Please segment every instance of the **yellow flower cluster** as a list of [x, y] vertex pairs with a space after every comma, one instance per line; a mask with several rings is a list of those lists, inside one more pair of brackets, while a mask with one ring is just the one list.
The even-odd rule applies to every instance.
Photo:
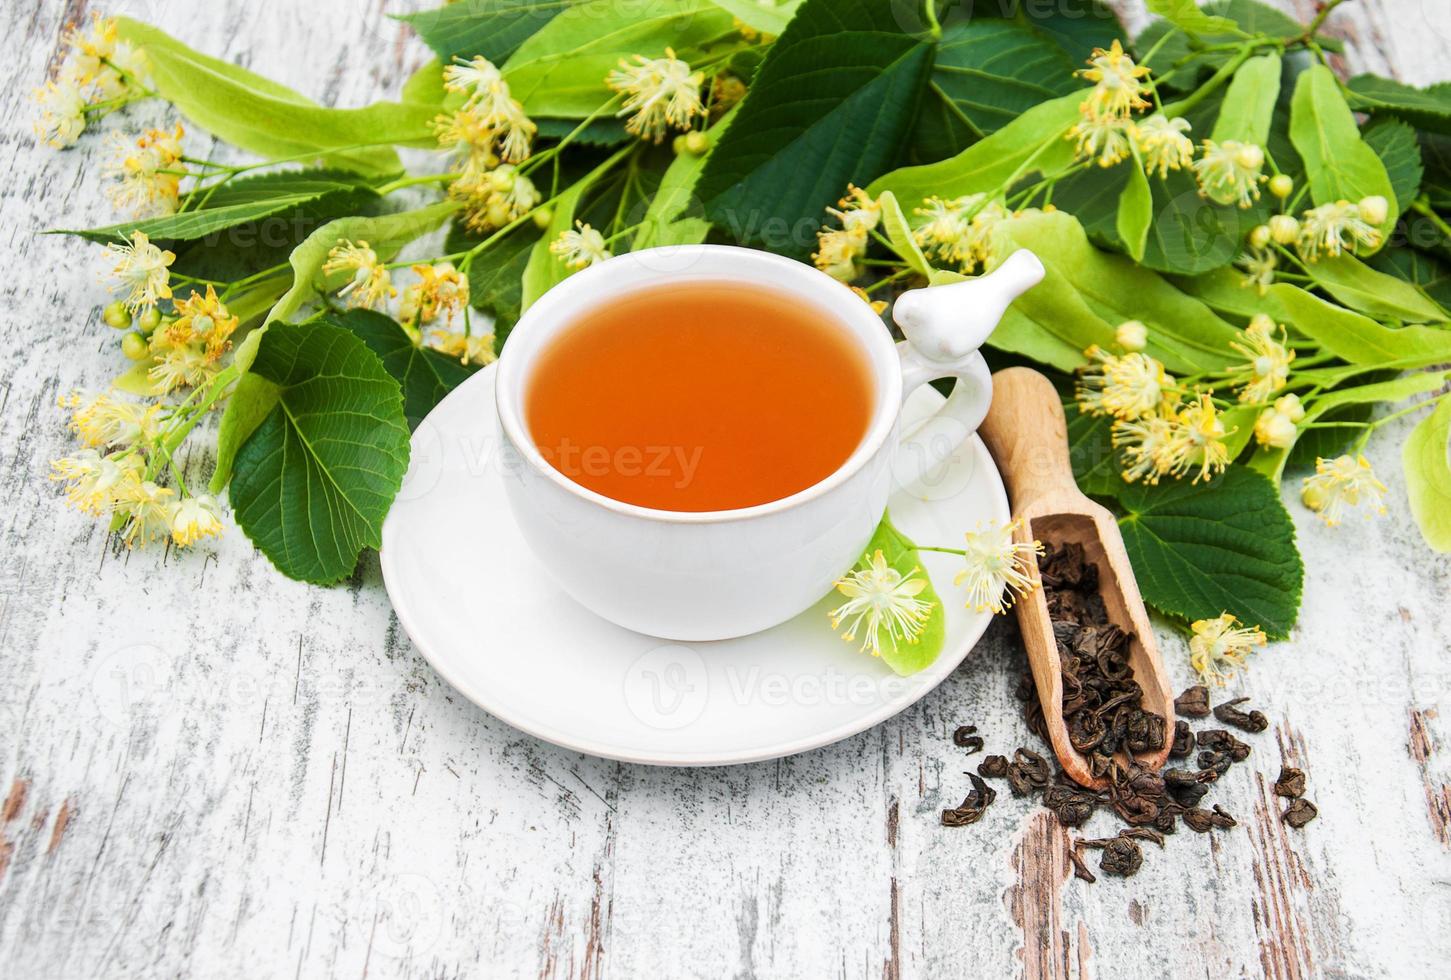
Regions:
[[863, 190], [853, 185], [848, 185], [847, 193], [838, 203], [838, 207], [826, 209], [840, 224], [839, 228], [825, 227], [818, 234], [818, 249], [812, 256], [816, 267], [841, 282], [850, 283], [861, 275], [860, 260], [864, 257], [869, 246], [870, 234], [880, 222], [882, 207]]
[[967, 607], [979, 612], [990, 611], [998, 615], [1010, 607], [1016, 598], [1029, 594], [1038, 587], [1036, 558], [1045, 551], [1038, 540], [1017, 540], [1018, 533], [1023, 527], [1022, 518], [1016, 518], [1005, 525], [994, 523], [965, 534], [966, 544], [963, 554], [966, 567], [955, 576], [954, 584], [967, 590]]
[[183, 126], [178, 122], [173, 130], [149, 129], [133, 142], [118, 132], [112, 134], [113, 153], [103, 172], [116, 182], [107, 190], [116, 209], [139, 217], [170, 214], [176, 211], [179, 203], [179, 187], [182, 174], [176, 168], [183, 155], [181, 141], [184, 135]]
[[705, 73], [692, 70], [689, 64], [677, 58], [673, 50], [667, 47], [664, 58], [649, 59], [635, 54], [633, 63], [622, 60], [619, 67], [608, 74], [605, 81], [609, 88], [627, 97], [619, 115], [630, 117], [626, 124], [627, 131], [645, 140], [660, 144], [670, 129], [689, 130], [695, 118], [708, 115], [700, 96]]
[[915, 643], [920, 638], [934, 604], [918, 597], [929, 585], [926, 579], [917, 575], [917, 568], [904, 576], [888, 564], [879, 548], [863, 567], [855, 569], [836, 582], [836, 588], [847, 600], [829, 612], [832, 628], [840, 631], [843, 641], [853, 642], [860, 634], [863, 638], [861, 650], [881, 657], [883, 641]]
[[38, 114], [33, 128], [37, 138], [58, 150], [73, 145], [87, 127], [88, 113], [103, 113], [126, 99], [144, 91], [150, 67], [143, 52], [118, 39], [118, 26], [116, 20], [95, 15], [89, 29], [69, 29], [63, 38], [66, 54], [55, 77], [32, 93]]
[[503, 163], [491, 170], [466, 169], [461, 177], [449, 186], [449, 195], [464, 203], [463, 220], [469, 229], [478, 232], [486, 232], [506, 227], [531, 212], [541, 200], [541, 195], [529, 178], [518, 172], [512, 164]]
[[1248, 362], [1235, 369], [1231, 376], [1234, 384], [1242, 385], [1237, 399], [1242, 403], [1264, 403], [1274, 393], [1284, 388], [1288, 380], [1290, 365], [1295, 360], [1295, 352], [1287, 346], [1286, 332], [1283, 326], [1277, 327], [1272, 318], [1262, 313], [1254, 316], [1243, 332], [1241, 341], [1231, 342], [1232, 348], [1247, 358]]
[[[1374, 250], [1382, 244], [1384, 238], [1381, 228], [1389, 216], [1389, 202], [1382, 195], [1372, 195], [1355, 202], [1340, 200], [1305, 210], [1299, 219], [1288, 213], [1274, 214], [1267, 222], [1252, 229], [1247, 238], [1247, 250], [1236, 259], [1236, 265], [1246, 273], [1243, 285], [1257, 287], [1262, 295], [1275, 281], [1278, 259], [1271, 245], [1294, 246], [1303, 262], [1315, 262], [1324, 254], [1333, 258], [1345, 252], [1356, 253], [1363, 249]], [[1293, 179], [1281, 173], [1270, 180], [1272, 194], [1284, 201], [1293, 191]]]
[[219, 299], [213, 287], [208, 284], [205, 293], [195, 292], [175, 302], [176, 318], [158, 327], [150, 337], [149, 350], [154, 362], [147, 374], [157, 391], [164, 393], [185, 386], [198, 387], [209, 383], [221, 371], [221, 358], [232, 346], [231, 338], [239, 325], [239, 320]]
[[1382, 515], [1386, 513], [1383, 498], [1388, 489], [1376, 476], [1371, 465], [1363, 455], [1354, 456], [1344, 455], [1332, 460], [1317, 458], [1316, 473], [1303, 481], [1302, 500], [1305, 505], [1320, 516], [1329, 527], [1338, 526], [1345, 512], [1364, 506], [1373, 514]]
[[[1180, 478], [1194, 473], [1194, 482], [1210, 478], [1229, 463], [1225, 426], [1208, 392], [1190, 392], [1193, 398], [1184, 402], [1182, 392], [1158, 360], [1138, 350], [1116, 355], [1094, 345], [1084, 352], [1089, 363], [1078, 370], [1076, 399], [1082, 413], [1114, 417], [1111, 442], [1123, 452], [1123, 478], [1129, 482], [1143, 481], [1153, 484], [1166, 474]], [[1133, 346], [1147, 345], [1147, 331], [1139, 321], [1127, 321], [1117, 332]]]
[[60, 398], [60, 406], [72, 411], [71, 426], [85, 447], [72, 455], [52, 461], [52, 479], [66, 483], [66, 502], [85, 514], [115, 520], [128, 547], [169, 536], [176, 545], [186, 546], [222, 532], [219, 507], [213, 497], [181, 495], [155, 481], [146, 460], [164, 458], [162, 446], [166, 433], [161, 407], [120, 401], [105, 393], [87, 399], [76, 393]]
[[349, 280], [339, 291], [339, 295], [345, 298], [351, 308], [376, 308], [386, 300], [396, 296], [398, 292], [392, 283], [390, 272], [367, 241], [341, 240], [330, 250], [322, 268], [323, 272], [329, 275], [340, 272], [352, 273]]
[[1151, 103], [1144, 96], [1150, 90], [1143, 81], [1150, 73], [1148, 67], [1137, 65], [1116, 39], [1109, 49], [1095, 49], [1088, 61], [1089, 67], [1076, 73], [1095, 84], [1080, 105], [1080, 120], [1068, 133], [1068, 138], [1076, 140], [1076, 154], [1082, 160], [1095, 162], [1102, 167], [1111, 167], [1137, 153], [1146, 171], [1163, 177], [1190, 164], [1194, 150], [1192, 141], [1185, 135], [1191, 128], [1188, 120], [1157, 113], [1136, 121], [1133, 113], [1149, 108]]
[[498, 69], [481, 55], [467, 61], [459, 60], [443, 69], [445, 90], [466, 95], [464, 105], [454, 113], [439, 115], [433, 125], [441, 147], [457, 148], [464, 154], [466, 171], [483, 172], [491, 169], [501, 160], [517, 164], [529, 156], [537, 126], [528, 117], [520, 103], [512, 97], [509, 86]]
[[993, 232], [997, 225], [1012, 216], [1000, 200], [989, 199], [983, 194], [973, 194], [949, 200], [934, 196], [925, 200], [922, 207], [914, 208], [914, 214], [924, 219], [913, 229], [914, 240], [927, 256], [968, 274], [991, 263]]

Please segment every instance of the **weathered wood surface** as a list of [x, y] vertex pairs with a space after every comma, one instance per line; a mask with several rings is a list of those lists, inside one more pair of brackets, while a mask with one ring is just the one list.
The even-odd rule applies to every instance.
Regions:
[[[373, 558], [348, 586], [327, 591], [282, 580], [235, 530], [214, 550], [113, 553], [95, 523], [61, 508], [45, 464], [70, 446], [56, 394], [104, 384], [119, 366], [113, 335], [100, 324], [96, 249], [34, 232], [108, 214], [98, 186], [99, 138], [60, 155], [33, 145], [25, 96], [53, 59], [63, 21], [83, 15], [85, 0], [0, 6], [6, 53], [3, 123], [5, 272], [0, 310], [0, 893], [0, 976], [939, 976], [1441, 976], [1451, 951], [1451, 617], [1451, 560], [1429, 556], [1407, 518], [1394, 429], [1372, 455], [1391, 487], [1391, 517], [1327, 532], [1294, 505], [1309, 571], [1302, 622], [1293, 639], [1263, 652], [1242, 687], [1278, 721], [1216, 792], [1242, 826], [1208, 838], [1182, 833], [1134, 879], [1087, 886], [1068, 877], [1063, 834], [1044, 814], [1004, 798], [972, 829], [943, 830], [936, 815], [968, 789], [951, 728], [974, 721], [999, 751], [1027, 740], [1010, 691], [1020, 664], [1010, 625], [1000, 622], [949, 682], [896, 720], [830, 748], [772, 763], [709, 771], [638, 768], [579, 756], [524, 737], [462, 701], [423, 662], [393, 621]], [[333, 104], [357, 104], [394, 92], [425, 51], [373, 3], [133, 0], [120, 7], [163, 23], [203, 50], [242, 62]], [[1349, 4], [1330, 21], [1350, 42], [1346, 62], [1421, 83], [1451, 76], [1451, 12], [1444, 0], [1379, 0]], [[1323, 816], [1302, 833], [1283, 829], [1268, 785], [1283, 760], [1304, 764]], [[1166, 630], [1159, 636], [1177, 684], [1189, 682], [1182, 641]], [[125, 124], [162, 117], [157, 107], [134, 111]]]

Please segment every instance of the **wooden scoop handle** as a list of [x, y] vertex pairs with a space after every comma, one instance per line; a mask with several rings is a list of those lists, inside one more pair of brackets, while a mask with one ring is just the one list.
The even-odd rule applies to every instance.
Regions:
[[1050, 381], [1039, 372], [1017, 366], [993, 374], [993, 405], [979, 431], [992, 452], [1009, 486], [1015, 514], [1033, 510], [1033, 504], [1060, 492], [1079, 494], [1070, 462], [1066, 421], [1059, 394]]

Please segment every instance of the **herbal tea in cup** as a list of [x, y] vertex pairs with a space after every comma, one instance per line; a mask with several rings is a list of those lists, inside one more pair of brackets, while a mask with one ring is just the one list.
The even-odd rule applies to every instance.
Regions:
[[873, 414], [874, 382], [866, 350], [833, 314], [796, 295], [737, 281], [697, 281], [653, 286], [617, 296], [566, 325], [536, 359], [525, 389], [524, 414], [531, 438], [549, 464], [576, 483], [618, 501], [659, 510], [697, 512], [745, 508], [785, 498], [819, 483], [838, 469], [860, 444]]

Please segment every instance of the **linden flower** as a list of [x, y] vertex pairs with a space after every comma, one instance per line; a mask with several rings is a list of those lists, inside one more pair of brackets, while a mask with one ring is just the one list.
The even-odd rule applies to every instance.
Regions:
[[555, 241], [550, 244], [550, 252], [554, 255], [568, 268], [578, 270], [586, 268], [610, 258], [612, 255], [602, 234], [587, 223], [576, 221], [576, 228], [562, 232]]
[[139, 482], [139, 476], [144, 470], [144, 462], [135, 453], [113, 454], [103, 457], [95, 449], [84, 449], [72, 456], [52, 461], [51, 480], [69, 482], [66, 493], [67, 504], [82, 512], [101, 518], [115, 511], [119, 495], [132, 484]]
[[466, 60], [456, 56], [453, 63], [443, 69], [444, 88], [449, 91], [466, 94], [464, 108], [471, 108], [484, 102], [488, 111], [498, 109], [502, 101], [510, 97], [510, 90], [498, 68], [482, 55]]
[[127, 514], [129, 518], [122, 535], [127, 546], [143, 545], [155, 539], [167, 537], [171, 534], [171, 525], [174, 491], [148, 480], [128, 483], [116, 497], [117, 510]]
[[618, 116], [631, 115], [626, 125], [627, 131], [656, 143], [662, 142], [669, 128], [688, 129], [694, 117], [707, 115], [699, 93], [705, 74], [692, 71], [688, 63], [676, 58], [673, 49], [666, 48], [666, 58], [648, 59], [636, 54], [634, 65], [622, 59], [619, 69], [613, 70], [606, 77], [607, 87], [628, 96]]
[[486, 365], [496, 360], [495, 345], [495, 334], [491, 331], [486, 333], [472, 332], [442, 328], [435, 328], [429, 331], [427, 342], [428, 346], [450, 356], [456, 357], [464, 364]]
[[1122, 471], [1123, 480], [1130, 483], [1142, 480], [1151, 485], [1157, 485], [1164, 470], [1164, 461], [1171, 445], [1175, 424], [1173, 419], [1157, 415], [1151, 415], [1136, 419], [1117, 420], [1112, 427], [1112, 445], [1122, 449], [1126, 464]]
[[1235, 259], [1234, 264], [1247, 274], [1240, 282], [1245, 287], [1255, 287], [1260, 295], [1264, 295], [1274, 282], [1278, 263], [1277, 256], [1272, 252], [1260, 249], [1252, 249]]
[[465, 203], [465, 224], [474, 231], [487, 231], [507, 226], [530, 212], [539, 203], [541, 196], [533, 183], [510, 164], [503, 164], [488, 172], [472, 173], [466, 170], [465, 175], [450, 186], [449, 194]]
[[1354, 253], [1361, 247], [1373, 249], [1380, 245], [1382, 238], [1380, 230], [1363, 217], [1360, 206], [1343, 200], [1304, 211], [1300, 225], [1300, 234], [1297, 247], [1300, 254], [1308, 261], [1314, 261], [1323, 253], [1332, 257], [1339, 256], [1344, 249]]
[[1086, 116], [1068, 131], [1067, 138], [1077, 140], [1076, 155], [1081, 160], [1097, 160], [1098, 165], [1105, 168], [1114, 166], [1131, 155], [1133, 146], [1132, 137], [1135, 127], [1131, 121], [1117, 116], [1101, 115], [1097, 116]]
[[322, 267], [324, 274], [347, 271], [353, 272], [351, 279], [339, 292], [339, 296], [346, 297], [350, 307], [372, 308], [387, 298], [395, 297], [398, 290], [392, 285], [390, 273], [366, 241], [339, 240], [338, 244], [329, 251], [327, 260]]
[[973, 194], [949, 200], [934, 196], [924, 200], [924, 207], [914, 208], [914, 213], [926, 219], [913, 231], [914, 239], [926, 254], [944, 263], [956, 265], [964, 272], [971, 272], [980, 265], [988, 265], [992, 256], [992, 233], [997, 224], [1011, 215], [999, 201], [989, 200], [982, 194]]
[[63, 77], [34, 90], [32, 98], [37, 107], [37, 117], [33, 127], [37, 139], [54, 149], [63, 149], [74, 145], [86, 128], [86, 100], [75, 80]]
[[400, 319], [407, 323], [417, 320], [429, 324], [441, 315], [446, 319], [463, 308], [468, 303], [469, 291], [468, 282], [450, 262], [435, 264], [414, 264], [410, 269], [421, 278], [405, 289], [400, 309]]
[[149, 443], [155, 440], [158, 431], [161, 406], [118, 401], [105, 394], [97, 395], [88, 400], [82, 398], [78, 391], [58, 399], [59, 406], [73, 411], [71, 427], [84, 445], [94, 448], [130, 447], [138, 443]]
[[1134, 125], [1133, 135], [1143, 161], [1146, 174], [1156, 172], [1161, 179], [1167, 177], [1168, 171], [1181, 169], [1193, 163], [1194, 143], [1184, 134], [1190, 131], [1192, 125], [1182, 117], [1169, 118], [1160, 113], [1156, 113]]
[[967, 588], [967, 607], [979, 612], [990, 611], [998, 615], [1011, 606], [1015, 598], [1032, 592], [1039, 584], [1036, 575], [1036, 556], [1043, 554], [1043, 547], [1038, 540], [1018, 541], [1014, 535], [1024, 526], [1020, 517], [1000, 527], [991, 521], [987, 528], [965, 533], [966, 545], [964, 552], [965, 569], [954, 578], [954, 585]]
[[1382, 515], [1387, 512], [1382, 500], [1387, 488], [1375, 475], [1370, 464], [1363, 455], [1357, 456], [1343, 455], [1333, 460], [1317, 459], [1315, 475], [1303, 479], [1302, 501], [1311, 510], [1319, 514], [1328, 526], [1339, 526], [1344, 511], [1365, 505], [1375, 514]]
[[529, 156], [537, 125], [528, 117], [520, 103], [509, 96], [507, 86], [500, 82], [501, 94], [461, 109], [451, 115], [439, 115], [434, 121], [434, 130], [440, 146], [446, 148], [458, 148], [464, 151], [471, 163], [476, 160], [487, 161], [495, 152], [507, 162], [519, 163]]
[[1181, 478], [1193, 470], [1197, 470], [1193, 483], [1209, 478], [1223, 470], [1229, 461], [1229, 453], [1224, 441], [1226, 430], [1208, 394], [1200, 394], [1198, 400], [1187, 404], [1175, 413], [1165, 444], [1158, 454], [1159, 471]]
[[924, 578], [917, 577], [915, 568], [905, 577], [888, 565], [879, 548], [865, 568], [856, 569], [835, 583], [837, 589], [848, 600], [828, 613], [833, 630], [842, 630], [842, 640], [853, 642], [859, 633], [863, 635], [862, 651], [881, 657], [884, 631], [888, 641], [914, 643], [920, 637], [934, 604], [918, 597], [928, 584]]
[[1159, 361], [1146, 354], [1133, 352], [1118, 356], [1109, 353], [1094, 345], [1083, 353], [1091, 363], [1078, 369], [1077, 400], [1081, 409], [1088, 414], [1106, 414], [1122, 419], [1134, 419], [1155, 412], [1172, 388], [1174, 381]]
[[838, 281], [848, 283], [859, 277], [861, 270], [857, 262], [866, 252], [869, 241], [867, 231], [863, 228], [849, 229], [827, 229], [818, 233], [818, 248], [812, 257], [816, 267]]
[[1213, 619], [1195, 621], [1192, 625], [1193, 636], [1190, 641], [1191, 665], [1206, 683], [1222, 686], [1235, 671], [1245, 665], [1245, 657], [1257, 646], [1263, 647], [1267, 641], [1265, 633], [1257, 627], [1247, 628], [1236, 627], [1237, 618], [1227, 612]]
[[170, 532], [173, 542], [178, 546], [187, 547], [206, 537], [220, 536], [223, 531], [219, 508], [215, 499], [208, 495], [199, 495], [182, 499], [171, 508], [169, 523]]
[[1265, 159], [1263, 149], [1254, 144], [1228, 140], [1221, 143], [1207, 139], [1203, 141], [1203, 154], [1192, 165], [1202, 196], [1221, 204], [1236, 204], [1241, 208], [1247, 208], [1260, 197], [1259, 184], [1265, 179], [1260, 172]]
[[89, 29], [71, 28], [64, 33], [63, 41], [68, 48], [67, 65], [76, 80], [82, 84], [91, 84], [106, 68], [106, 61], [115, 53], [118, 43], [118, 24], [114, 19], [102, 17], [99, 13], [94, 13]]
[[1274, 404], [1274, 410], [1287, 418], [1292, 422], [1298, 423], [1304, 419], [1306, 413], [1299, 397], [1292, 392], [1277, 399]]
[[838, 208], [827, 208], [828, 213], [839, 219], [844, 230], [862, 229], [869, 232], [877, 227], [881, 216], [881, 206], [860, 188], [849, 184], [846, 195], [838, 203]]
[[1237, 381], [1248, 381], [1237, 396], [1240, 403], [1259, 403], [1267, 401], [1270, 395], [1284, 387], [1287, 382], [1291, 363], [1295, 358], [1295, 352], [1287, 347], [1285, 330], [1281, 326], [1278, 340], [1274, 334], [1276, 326], [1272, 319], [1263, 314], [1257, 314], [1243, 332], [1244, 342], [1234, 341], [1229, 346], [1249, 359], [1249, 363], [1237, 369], [1233, 374]]
[[130, 243], [112, 243], [107, 246], [118, 257], [112, 273], [118, 279], [111, 291], [128, 291], [124, 303], [133, 312], [142, 308], [155, 306], [159, 300], [172, 298], [168, 268], [175, 259], [175, 254], [150, 243], [149, 238], [143, 231], [133, 231]]
[[113, 133], [113, 157], [104, 169], [104, 173], [118, 182], [108, 192], [115, 208], [140, 216], [174, 213], [178, 206], [180, 174], [168, 172], [182, 157], [181, 137], [185, 133], [180, 123], [172, 132], [152, 128], [132, 143], [119, 133]]
[[1115, 39], [1108, 50], [1096, 48], [1088, 60], [1090, 68], [1078, 70], [1077, 75], [1096, 84], [1080, 107], [1085, 118], [1127, 118], [1131, 111], [1148, 107], [1149, 103], [1142, 95], [1144, 88], [1140, 80], [1150, 73], [1150, 68], [1136, 65], [1130, 56], [1124, 52], [1119, 41]]
[[198, 387], [209, 382], [219, 373], [221, 357], [232, 347], [231, 337], [241, 323], [219, 299], [213, 286], [209, 285], [204, 293], [195, 291], [175, 303], [177, 318], [154, 331], [147, 347], [155, 360], [147, 375], [157, 389], [165, 393], [184, 386]]

